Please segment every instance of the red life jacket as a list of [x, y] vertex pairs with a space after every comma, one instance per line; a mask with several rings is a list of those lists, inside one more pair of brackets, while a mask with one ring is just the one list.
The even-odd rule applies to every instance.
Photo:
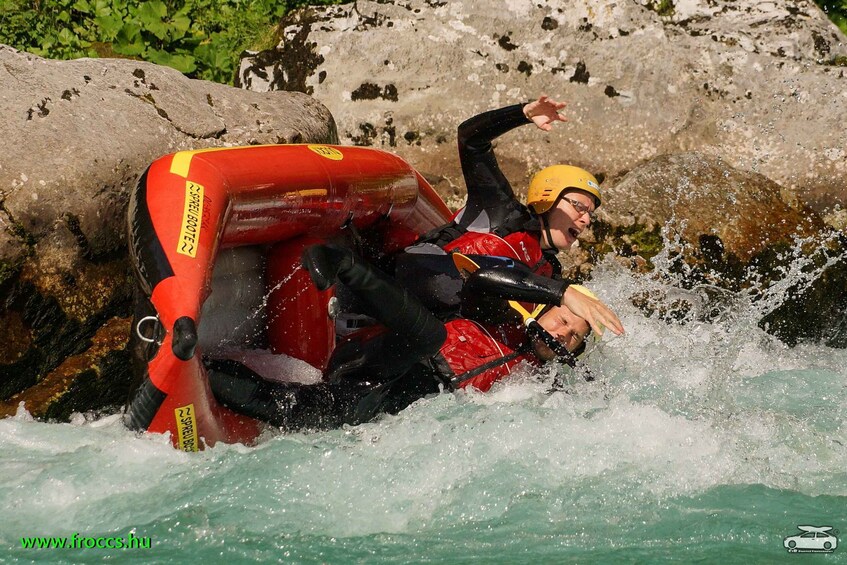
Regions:
[[528, 232], [514, 232], [502, 237], [492, 233], [472, 232], [468, 231], [441, 247], [448, 252], [506, 257], [518, 260], [531, 268], [534, 273], [548, 277], [552, 275], [554, 269], [544, 256], [538, 237]]
[[510, 374], [515, 366], [524, 361], [537, 362], [536, 358], [516, 349], [520, 345], [513, 340], [515, 336], [510, 337], [496, 331], [493, 333], [481, 325], [468, 319], [455, 319], [446, 323], [447, 339], [433, 359], [436, 368], [442, 376], [450, 380], [456, 388], [464, 388], [470, 386], [484, 392], [489, 390], [494, 382]]

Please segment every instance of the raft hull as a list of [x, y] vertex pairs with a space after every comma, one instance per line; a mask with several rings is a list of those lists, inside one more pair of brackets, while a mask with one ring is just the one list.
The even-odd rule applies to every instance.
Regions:
[[[246, 283], [264, 285], [266, 320], [262, 341], [273, 353], [289, 355], [323, 369], [334, 344], [334, 328], [326, 312], [332, 291], [318, 292], [299, 265], [299, 255], [306, 246], [338, 236], [343, 230], [361, 232], [379, 230], [382, 252], [390, 253], [411, 244], [419, 235], [446, 222], [451, 213], [422, 176], [400, 158], [376, 149], [325, 145], [272, 145], [181, 152], [157, 159], [142, 176], [129, 204], [129, 239], [141, 298], [134, 325], [137, 378], [141, 385], [129, 404], [126, 420], [131, 428], [158, 433], [170, 433], [174, 445], [189, 452], [220, 441], [253, 443], [261, 432], [262, 424], [218, 405], [211, 393], [202, 360], [203, 306], [211, 291], [215, 262], [222, 249], [250, 246], [262, 255], [262, 278], [251, 277]], [[239, 276], [230, 276], [237, 288]]]

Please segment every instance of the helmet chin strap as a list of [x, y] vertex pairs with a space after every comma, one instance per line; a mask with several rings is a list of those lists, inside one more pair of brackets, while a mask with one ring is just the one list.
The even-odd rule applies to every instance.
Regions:
[[554, 243], [547, 218], [549, 211], [540, 217], [540, 218], [547, 243], [551, 248], [557, 251], [561, 251]]
[[548, 210], [539, 216], [548, 245], [557, 252], [563, 251], [555, 245], [553, 240], [549, 225], [549, 217], [556, 208], [564, 195], [565, 190], [562, 190]]

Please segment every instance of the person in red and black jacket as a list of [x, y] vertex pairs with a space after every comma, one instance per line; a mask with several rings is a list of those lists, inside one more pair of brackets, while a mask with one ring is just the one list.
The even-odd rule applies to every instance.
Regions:
[[543, 95], [534, 101], [484, 112], [465, 121], [458, 127], [458, 150], [467, 191], [467, 202], [451, 222], [422, 237], [420, 242], [432, 244], [446, 251], [456, 251], [466, 254], [515, 256], [538, 274], [557, 277], [562, 270], [555, 253], [569, 249], [591, 222], [592, 215], [601, 202], [599, 185], [595, 177], [583, 169], [568, 165], [553, 165], [542, 170], [533, 177], [527, 193], [527, 206], [519, 202], [508, 180], [499, 168], [492, 143], [494, 139], [515, 128], [532, 123], [545, 132], [550, 132], [556, 123], [567, 121], [560, 111], [567, 105]]
[[[394, 257], [394, 274], [399, 283], [410, 290], [434, 313], [442, 319], [451, 319], [459, 307], [462, 281], [445, 275], [452, 269], [451, 253], [497, 256], [516, 260], [529, 268], [536, 285], [555, 284], [561, 280], [561, 266], [555, 254], [571, 247], [579, 236], [590, 224], [594, 210], [602, 203], [599, 185], [593, 175], [580, 168], [568, 165], [553, 165], [542, 170], [533, 177], [527, 193], [527, 206], [519, 202], [509, 182], [499, 168], [492, 143], [495, 138], [517, 127], [532, 123], [547, 133], [558, 123], [567, 120], [560, 112], [566, 105], [541, 95], [536, 101], [484, 112], [463, 122], [458, 129], [458, 149], [468, 193], [466, 204], [450, 223], [423, 236], [420, 241]], [[594, 325], [591, 318], [607, 316], [609, 310], [598, 301], [600, 307], [576, 312]], [[568, 290], [574, 300], [579, 300], [576, 291]]]
[[[382, 327], [365, 329], [351, 335], [337, 346], [330, 359], [323, 383], [309, 385], [266, 381], [236, 361], [209, 361], [206, 365], [212, 391], [219, 402], [231, 409], [287, 430], [324, 429], [368, 421], [382, 413], [396, 413], [416, 400], [433, 393], [471, 386], [484, 391], [524, 360], [538, 365], [554, 357], [547, 346], [522, 334], [492, 332], [480, 323], [464, 318], [442, 322], [420, 303], [413, 294], [347, 248], [333, 245], [319, 245], [307, 248], [302, 261], [317, 287], [324, 290], [339, 282], [356, 295], [366, 313], [382, 323]], [[505, 284], [490, 277], [477, 287], [480, 292], [495, 284], [500, 288], [501, 297], [553, 305], [537, 322], [570, 351], [579, 347], [588, 331], [588, 324], [559, 303], [563, 301], [583, 306], [582, 302], [565, 299], [565, 286], [531, 288], [519, 285], [510, 291], [508, 287], [514, 280], [504, 276]], [[618, 334], [624, 330], [613, 313], [601, 322]], [[582, 295], [588, 303], [598, 300]]]

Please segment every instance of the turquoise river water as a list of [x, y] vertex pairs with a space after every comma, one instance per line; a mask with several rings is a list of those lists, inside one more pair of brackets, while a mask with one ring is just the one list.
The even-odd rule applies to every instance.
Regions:
[[[706, 308], [703, 292], [678, 290], [650, 276], [633, 275], [610, 260], [598, 267], [588, 285], [619, 312], [628, 332], [625, 337], [606, 337], [590, 347], [588, 360], [599, 380], [593, 383], [571, 381], [564, 391], [548, 393], [553, 372], [518, 375], [487, 393], [444, 394], [418, 402], [398, 415], [342, 431], [272, 436], [256, 447], [221, 445], [193, 455], [175, 451], [163, 436], [138, 436], [124, 429], [117, 414], [98, 419], [78, 414], [70, 424], [34, 422], [25, 412], [0, 422], [0, 562], [88, 563], [98, 562], [473, 563], [847, 563], [847, 351], [810, 344], [789, 348], [756, 326], [761, 314], [781, 300], [776, 294], [754, 303], [744, 295], [724, 296], [720, 315], [705, 322], [697, 309]], [[826, 527], [846, 545], [826, 554], [788, 553], [783, 538], [800, 534], [799, 525]], [[632, 306], [631, 295], [644, 292], [658, 294], [667, 305], [682, 298], [693, 307], [683, 321], [669, 324]], [[65, 538], [77, 548], [23, 548], [22, 537]], [[88, 547], [100, 540], [134, 540], [139, 547], [116, 549]]]

